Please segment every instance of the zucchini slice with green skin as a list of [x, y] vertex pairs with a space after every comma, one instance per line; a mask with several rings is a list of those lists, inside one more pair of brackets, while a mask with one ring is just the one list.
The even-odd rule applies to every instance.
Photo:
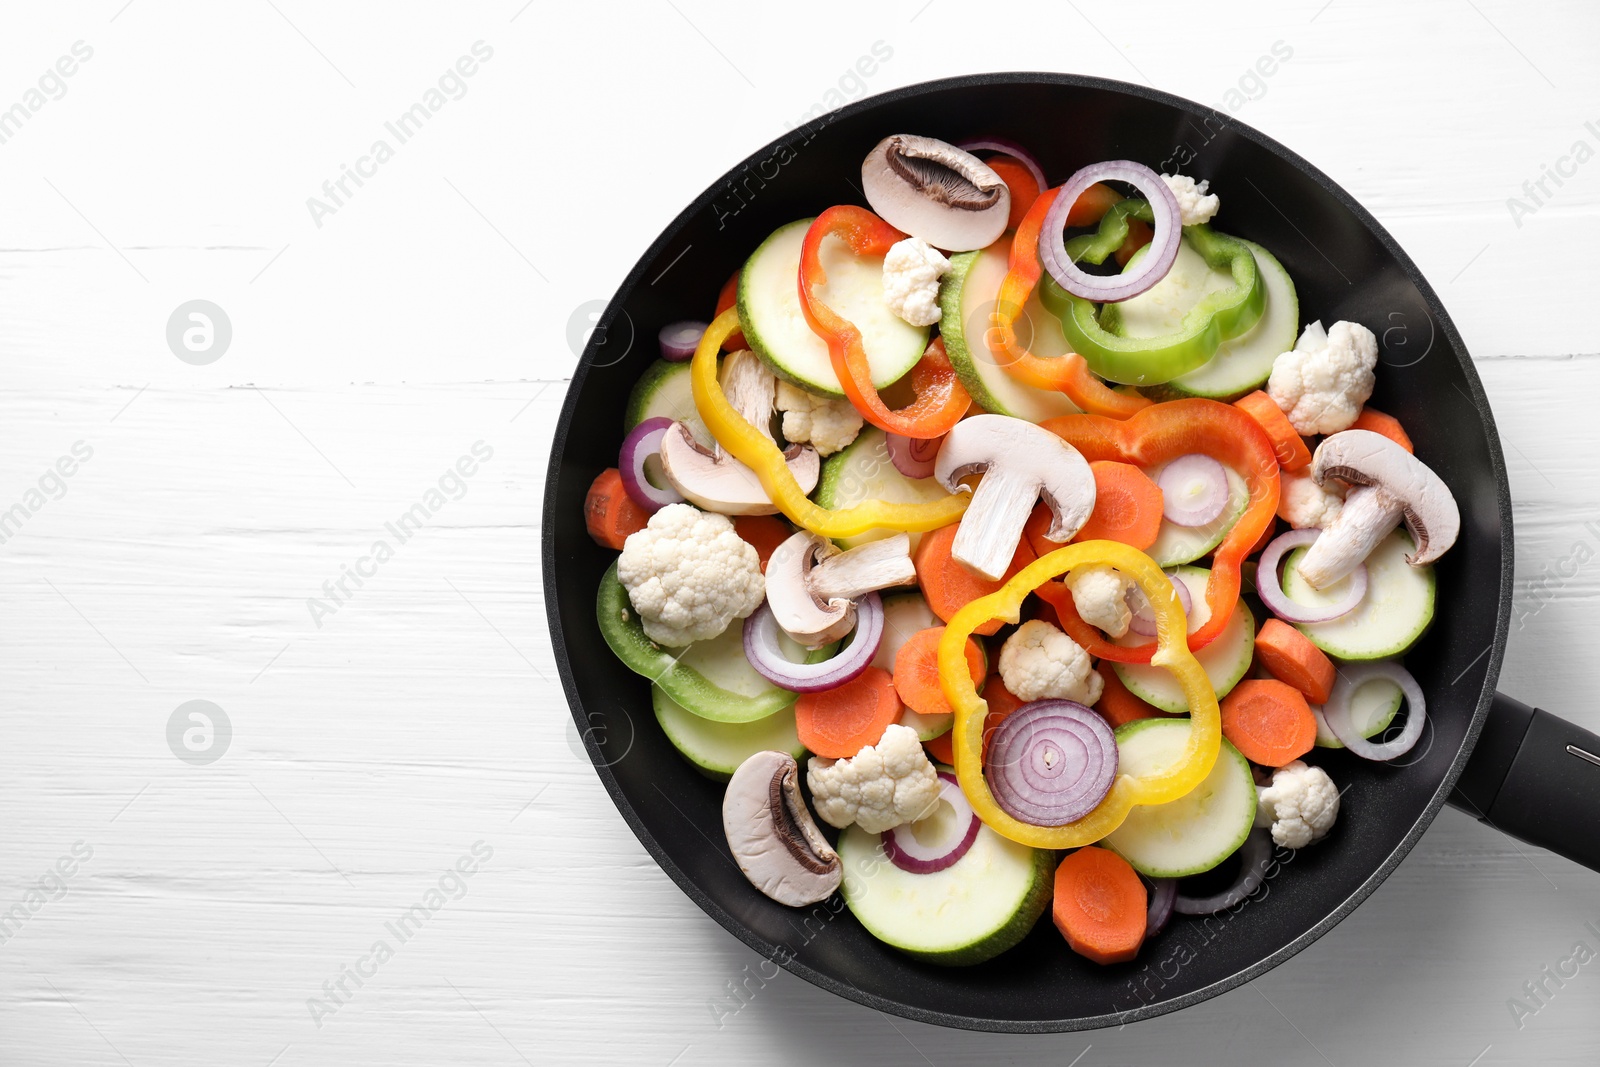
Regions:
[[[984, 341], [999, 290], [1009, 268], [1011, 238], [1005, 237], [984, 249], [951, 256], [951, 269], [940, 282], [940, 330], [948, 355], [961, 382], [979, 406], [992, 413], [1021, 418], [1036, 423], [1050, 417], [1078, 413], [1079, 409], [1062, 393], [1032, 388], [1013, 378], [997, 360]], [[1030, 296], [1016, 325], [1019, 339], [1035, 356], [1056, 358], [1072, 351], [1057, 318], [1041, 306], [1036, 289]]]
[[[766, 718], [793, 706], [798, 694], [774, 686], [752, 668], [744, 656], [741, 620], [735, 620], [721, 636], [679, 649], [665, 648], [648, 639], [612, 564], [600, 582], [596, 607], [599, 629], [610, 648], [628, 669], [649, 679], [686, 710], [705, 719], [725, 723], [748, 723]], [[830, 657], [837, 645], [817, 650], [815, 662]], [[795, 644], [789, 651], [798, 663], [804, 650]]]
[[[803, 219], [778, 228], [754, 251], [741, 270], [737, 301], [742, 331], [752, 350], [781, 377], [815, 392], [831, 396], [845, 395], [833, 368], [827, 344], [810, 328], [801, 308], [797, 284], [802, 245], [812, 219]], [[902, 377], [920, 360], [928, 344], [929, 328], [910, 325], [889, 310], [882, 286], [882, 256], [856, 256], [842, 240], [830, 237], [823, 240], [819, 256], [828, 281], [816, 291], [825, 304], [859, 329], [875, 387], [882, 390]]]
[[1027, 935], [1048, 906], [1053, 890], [1054, 853], [1012, 842], [982, 825], [970, 849], [954, 865], [933, 874], [914, 874], [896, 867], [884, 854], [878, 834], [870, 834], [853, 825], [842, 832], [837, 850], [844, 867], [843, 896], [852, 913], [873, 936], [904, 953], [934, 964], [959, 967], [984, 962], [1014, 946]]
[[[1382, 733], [1390, 726], [1402, 705], [1403, 693], [1397, 683], [1385, 678], [1375, 677], [1358, 687], [1351, 696], [1351, 723], [1364, 737], [1370, 739]], [[1325, 748], [1346, 748], [1328, 728], [1324, 717], [1319, 713], [1317, 717], [1317, 734], [1314, 745]]]
[[[1163, 518], [1156, 541], [1145, 552], [1163, 568], [1189, 563], [1210, 553], [1219, 545], [1243, 515], [1249, 504], [1249, 486], [1233, 469], [1224, 465], [1229, 488], [1229, 499], [1221, 515], [1210, 523], [1196, 527], [1184, 527]], [[1166, 464], [1146, 469], [1146, 473], [1154, 482], [1158, 479]]]
[[[1257, 792], [1248, 760], [1224, 738], [1211, 773], [1187, 795], [1163, 805], [1133, 806], [1124, 822], [1101, 842], [1127, 860], [1137, 871], [1150, 877], [1184, 877], [1211, 870], [1239, 849], [1250, 832], [1257, 814]], [[1179, 760], [1193, 725], [1186, 719], [1147, 719], [1128, 723], [1116, 730], [1119, 755], [1119, 773], [1140, 777], [1157, 772]]]
[[745, 759], [757, 752], [770, 750], [788, 753], [798, 761], [804, 758], [806, 750], [797, 737], [794, 712], [791, 706], [763, 719], [745, 723], [716, 722], [690, 712], [674, 700], [658, 685], [652, 685], [652, 703], [656, 718], [665, 735], [681, 755], [708, 777], [725, 782]]
[[[1328, 622], [1296, 625], [1323, 652], [1338, 659], [1354, 661], [1383, 659], [1401, 655], [1419, 639], [1432, 622], [1435, 606], [1436, 581], [1432, 565], [1412, 566], [1405, 558], [1416, 549], [1409, 535], [1402, 527], [1389, 534], [1367, 557], [1368, 589], [1362, 601], [1348, 614]], [[1299, 575], [1298, 564], [1305, 550], [1296, 548], [1285, 559], [1282, 586], [1289, 599], [1314, 607], [1332, 603], [1344, 596], [1349, 578], [1343, 579], [1320, 591], [1312, 590]]]
[[[1232, 401], [1265, 385], [1277, 356], [1293, 348], [1299, 333], [1299, 310], [1297, 292], [1288, 273], [1271, 253], [1255, 243], [1239, 238], [1253, 252], [1265, 290], [1266, 303], [1262, 318], [1245, 334], [1222, 343], [1213, 358], [1198, 369], [1151, 390], [1150, 395], [1157, 399], [1188, 396]], [[1231, 283], [1231, 278], [1224, 274], [1224, 286]]]
[[699, 442], [706, 447], [712, 446], [712, 438], [700, 419], [693, 399], [690, 378], [690, 363], [658, 360], [649, 366], [636, 382], [630, 394], [625, 411], [625, 431], [629, 431], [648, 418], [664, 417], [687, 424]]
[[[1254, 654], [1255, 621], [1250, 610], [1241, 598], [1236, 605], [1230, 621], [1213, 641], [1195, 654], [1211, 682], [1219, 699], [1227, 695], [1249, 670]], [[1186, 716], [1190, 710], [1180, 685], [1166, 668], [1151, 665], [1114, 663], [1112, 668], [1131, 692], [1163, 711]], [[1183, 581], [1190, 592], [1194, 610], [1188, 619], [1188, 632], [1192, 633], [1207, 622], [1211, 613], [1204, 595], [1211, 571], [1201, 568], [1183, 565], [1177, 569], [1176, 579]], [[1116, 640], [1118, 644], [1133, 646], [1150, 639], [1131, 633]]]
[[[812, 497], [820, 507], [832, 509], [845, 508], [869, 499], [879, 499], [893, 503], [921, 503], [941, 500], [948, 494], [934, 478], [918, 479], [907, 478], [896, 469], [888, 453], [886, 433], [877, 427], [866, 426], [851, 445], [823, 461], [818, 486]], [[836, 543], [846, 549], [890, 536], [898, 531], [890, 529], [873, 529], [853, 537], [838, 539]], [[919, 533], [910, 533], [913, 552], [920, 540]]]

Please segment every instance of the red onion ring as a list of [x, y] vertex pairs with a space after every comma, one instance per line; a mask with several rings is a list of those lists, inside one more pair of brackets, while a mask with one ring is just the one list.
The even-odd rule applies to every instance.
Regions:
[[1270, 863], [1272, 851], [1268, 832], [1257, 827], [1251, 831], [1237, 853], [1240, 859], [1240, 870], [1233, 884], [1221, 893], [1206, 898], [1193, 898], [1178, 892], [1173, 903], [1173, 910], [1179, 914], [1193, 916], [1209, 915], [1232, 908], [1241, 903], [1264, 882], [1266, 870]]
[[[1422, 689], [1408, 670], [1398, 663], [1383, 660], [1340, 665], [1337, 681], [1328, 701], [1323, 707], [1323, 715], [1329, 729], [1354, 755], [1374, 761], [1388, 761], [1409, 752], [1422, 735], [1426, 720], [1426, 702]], [[1401, 688], [1407, 705], [1407, 719], [1401, 735], [1385, 743], [1375, 743], [1360, 735], [1350, 717], [1350, 702], [1355, 691], [1366, 682], [1379, 677], [1391, 680]]]
[[683, 362], [691, 359], [705, 331], [709, 327], [706, 322], [686, 320], [664, 326], [659, 332], [658, 337], [662, 359], [673, 362]]
[[914, 874], [932, 874], [952, 866], [966, 854], [977, 837], [981, 822], [962, 791], [955, 776], [940, 771], [940, 802], [947, 803], [955, 810], [955, 817], [951, 822], [953, 829], [934, 845], [928, 845], [918, 839], [908, 823], [886, 831], [881, 839], [885, 854], [896, 867]]
[[775, 686], [797, 693], [819, 692], [835, 688], [859, 677], [871, 663], [882, 640], [885, 622], [881, 598], [878, 593], [872, 591], [858, 601], [856, 626], [838, 653], [830, 659], [814, 664], [794, 663], [784, 655], [779, 639], [782, 632], [769, 605], [764, 602], [743, 624], [743, 641], [746, 658], [755, 670]]
[[1330, 621], [1341, 617], [1358, 607], [1368, 588], [1368, 573], [1365, 563], [1361, 564], [1349, 575], [1350, 587], [1344, 599], [1327, 608], [1312, 608], [1290, 599], [1282, 588], [1278, 572], [1279, 563], [1287, 550], [1312, 544], [1322, 531], [1316, 528], [1287, 531], [1270, 542], [1261, 555], [1255, 577], [1256, 589], [1263, 603], [1278, 617], [1290, 623], [1312, 624]]
[[[1042, 224], [1038, 248], [1042, 263], [1062, 289], [1078, 297], [1099, 302], [1120, 302], [1150, 289], [1165, 276], [1175, 262], [1181, 239], [1181, 212], [1174, 193], [1154, 171], [1136, 162], [1124, 160], [1099, 163], [1079, 170], [1063, 186]], [[1064, 234], [1067, 215], [1079, 196], [1096, 182], [1117, 180], [1134, 186], [1150, 204], [1154, 220], [1154, 234], [1146, 253], [1130, 272], [1105, 276], [1089, 274], [1070, 260], [1066, 252]]]
[[659, 454], [663, 437], [674, 424], [673, 420], [659, 416], [640, 421], [626, 436], [620, 450], [618, 466], [625, 490], [630, 498], [642, 508], [652, 513], [670, 504], [682, 502], [686, 499], [672, 486], [659, 487], [651, 483], [645, 475], [645, 461]]
[[[1135, 584], [1129, 590], [1125, 598], [1133, 614], [1129, 627], [1132, 632], [1145, 636], [1156, 636], [1157, 626], [1152, 608], [1140, 589]], [[1186, 583], [1170, 572], [1166, 572], [1187, 617], [1193, 610], [1193, 600]]]
[[964, 141], [955, 146], [966, 152], [990, 151], [1005, 155], [1015, 159], [1027, 169], [1036, 182], [1040, 193], [1045, 192], [1048, 188], [1044, 171], [1033, 155], [1018, 143], [1007, 139], [990, 137]]
[[995, 730], [983, 765], [998, 806], [1016, 818], [1037, 826], [1061, 826], [1075, 821], [1090, 813], [1109, 792], [1117, 774], [1118, 752], [1115, 737], [1105, 719], [1080, 703], [1054, 698], [1027, 703], [1005, 718]]
[[1177, 880], [1172, 878], [1148, 878], [1141, 875], [1141, 879], [1146, 882], [1149, 892], [1146, 937], [1152, 937], [1160, 933], [1168, 923], [1173, 913], [1177, 889]]
[[944, 435], [930, 439], [911, 438], [889, 432], [886, 436], [886, 447], [891, 461], [898, 472], [908, 478], [919, 479], [933, 477], [937, 455], [944, 440]]
[[1171, 461], [1160, 472], [1157, 483], [1163, 494], [1163, 517], [1176, 525], [1190, 528], [1207, 525], [1221, 516], [1229, 501], [1230, 488], [1225, 467], [1211, 456], [1200, 453], [1191, 453]]

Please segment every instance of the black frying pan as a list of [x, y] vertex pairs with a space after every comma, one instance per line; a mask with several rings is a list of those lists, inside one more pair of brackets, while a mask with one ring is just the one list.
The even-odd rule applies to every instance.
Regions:
[[[544, 583], [555, 654], [570, 705], [596, 767], [628, 825], [687, 894], [740, 940], [808, 981], [869, 1006], [924, 1022], [994, 1031], [1045, 1032], [1108, 1026], [1158, 1015], [1217, 995], [1290, 958], [1350, 913], [1403, 859], [1447, 800], [1515, 835], [1600, 870], [1600, 738], [1495, 693], [1511, 608], [1512, 518], [1505, 468], [1487, 400], [1466, 350], [1433, 290], [1378, 221], [1326, 176], [1285, 147], [1222, 114], [1174, 96], [1119, 82], [1059, 74], [1019, 73], [953, 78], [890, 92], [827, 115], [762, 148], [703, 193], [649, 246], [604, 313], [577, 369], [554, 437], [544, 511]], [[1383, 339], [1374, 405], [1399, 417], [1462, 506], [1461, 539], [1437, 566], [1439, 604], [1434, 625], [1406, 659], [1427, 694], [1431, 726], [1400, 768], [1321, 750], [1317, 759], [1347, 791], [1334, 835], [1273, 871], [1266, 897], [1207, 921], [1178, 918], [1129, 965], [1094, 967], [1070, 952], [1048, 920], [1015, 949], [982, 966], [950, 970], [913, 961], [867, 935], [838, 900], [802, 912], [777, 905], [753, 890], [732, 862], [719, 832], [721, 786], [700, 776], [674, 750], [653, 721], [646, 682], [617, 665], [595, 627], [596, 583], [613, 556], [588, 540], [581, 515], [585, 490], [601, 469], [616, 464], [626, 394], [655, 353], [655, 332], [667, 322], [709, 314], [720, 284], [775, 227], [839, 202], [863, 203], [857, 183], [861, 160], [879, 139], [899, 131], [956, 140], [979, 135], [1009, 137], [1034, 149], [1054, 183], [1088, 163], [1119, 157], [1209, 178], [1225, 200], [1224, 230], [1262, 243], [1282, 261], [1298, 287], [1302, 321], [1348, 319], [1368, 324]]]

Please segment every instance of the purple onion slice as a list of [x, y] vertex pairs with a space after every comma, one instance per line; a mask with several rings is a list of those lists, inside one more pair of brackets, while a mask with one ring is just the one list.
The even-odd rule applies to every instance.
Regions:
[[780, 639], [782, 632], [770, 607], [765, 602], [744, 622], [743, 641], [746, 658], [755, 670], [774, 685], [793, 692], [819, 692], [835, 688], [860, 676], [871, 663], [881, 642], [885, 624], [881, 598], [877, 592], [870, 592], [858, 601], [856, 626], [836, 656], [819, 663], [794, 663], [785, 656]]
[[[932, 874], [952, 866], [966, 854], [976, 839], [981, 823], [961, 789], [955, 775], [939, 771], [940, 793], [934, 812], [918, 821], [893, 828], [883, 835], [882, 840], [885, 854], [896, 867], [913, 874]], [[946, 805], [951, 809], [949, 815], [943, 810]]]
[[1088, 707], [1070, 700], [1048, 699], [1027, 703], [1005, 718], [995, 730], [983, 762], [989, 786], [999, 806], [1015, 818], [1036, 826], [1061, 826], [1077, 821], [1096, 808], [1113, 786], [1118, 765], [1118, 752], [1115, 737], [1107, 721]]

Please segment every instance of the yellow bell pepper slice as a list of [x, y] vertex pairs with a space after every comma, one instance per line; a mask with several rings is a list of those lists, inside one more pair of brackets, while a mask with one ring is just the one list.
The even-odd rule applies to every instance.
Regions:
[[789, 470], [777, 445], [743, 418], [724, 395], [717, 378], [718, 354], [727, 337], [741, 328], [736, 307], [717, 315], [704, 334], [691, 363], [692, 396], [701, 419], [719, 445], [755, 473], [769, 498], [794, 523], [826, 538], [845, 538], [878, 528], [918, 533], [943, 527], [959, 520], [970, 502], [970, 493], [953, 494], [937, 501], [909, 504], [872, 500], [837, 510], [826, 509], [811, 501]]
[[[1038, 848], [1062, 849], [1086, 846], [1104, 838], [1120, 826], [1134, 805], [1160, 805], [1183, 797], [1207, 777], [1218, 756], [1221, 734], [1219, 703], [1208, 676], [1187, 645], [1185, 616], [1171, 583], [1152, 559], [1134, 548], [1113, 541], [1097, 540], [1073, 544], [1050, 552], [1025, 567], [997, 591], [964, 605], [948, 622], [937, 652], [941, 687], [955, 711], [952, 745], [958, 782], [975, 812], [991, 829], [1016, 842]], [[1040, 585], [1081, 565], [1108, 564], [1136, 583], [1153, 606], [1157, 628], [1157, 649], [1150, 662], [1170, 670], [1181, 686], [1190, 709], [1191, 732], [1180, 759], [1160, 772], [1137, 778], [1120, 773], [1108, 794], [1094, 810], [1074, 823], [1058, 826], [1038, 826], [1015, 818], [1001, 808], [988, 787], [982, 766], [983, 736], [987, 706], [974, 687], [965, 659], [965, 642], [977, 627], [996, 617], [1015, 624], [1024, 598]]]

